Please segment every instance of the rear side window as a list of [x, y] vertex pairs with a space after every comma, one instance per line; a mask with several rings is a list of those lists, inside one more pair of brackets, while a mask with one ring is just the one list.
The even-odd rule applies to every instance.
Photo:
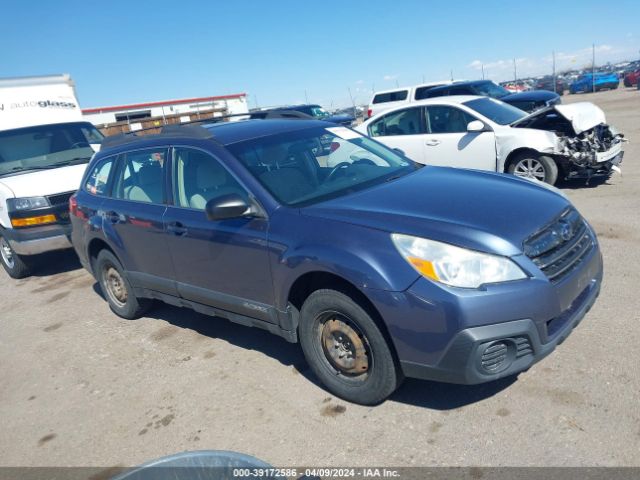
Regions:
[[400, 91], [389, 92], [376, 94], [373, 99], [372, 103], [375, 104], [391, 102], [399, 101], [403, 101], [407, 99], [408, 94], [408, 90], [398, 90]]
[[427, 106], [427, 119], [428, 131], [433, 134], [442, 133], [463, 133], [467, 131], [467, 125], [472, 121], [476, 120], [474, 117], [455, 107], [440, 105], [442, 106]]
[[397, 111], [387, 114], [378, 120], [372, 123], [369, 127], [369, 133], [371, 137], [388, 136], [411, 135], [423, 133], [422, 122], [422, 114], [423, 108], [410, 108]]
[[116, 177], [112, 194], [114, 198], [150, 203], [156, 203], [160, 204], [164, 202], [164, 173], [166, 166], [167, 148], [154, 148], [125, 153], [120, 156], [120, 163]]
[[84, 186], [84, 190], [94, 195], [100, 195], [98, 196], [106, 195], [108, 191], [108, 182], [114, 161], [115, 157], [107, 157], [98, 161], [92, 169], [86, 179]]

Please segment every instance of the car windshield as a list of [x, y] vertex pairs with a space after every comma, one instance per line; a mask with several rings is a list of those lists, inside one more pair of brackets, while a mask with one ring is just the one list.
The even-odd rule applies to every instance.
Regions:
[[502, 125], [510, 124], [526, 116], [526, 112], [503, 102], [490, 98], [480, 98], [464, 102], [464, 105], [474, 110], [493, 122]]
[[311, 115], [317, 118], [324, 118], [329, 116], [330, 114], [325, 110], [322, 107], [316, 106], [312, 107], [311, 108]]
[[508, 91], [508, 90], [490, 81], [475, 84], [474, 89], [479, 93], [477, 94], [488, 96], [494, 98], [501, 98], [512, 93]]
[[346, 127], [316, 127], [298, 131], [258, 138], [234, 144], [227, 147], [259, 182], [281, 203], [290, 206], [305, 206], [324, 200], [346, 195], [408, 174], [423, 166], [411, 161], [392, 150]]
[[56, 168], [77, 163], [87, 163], [95, 151], [91, 146], [100, 144], [104, 137], [92, 124], [84, 122], [46, 125], [0, 131], [0, 175], [8, 175], [26, 171]]

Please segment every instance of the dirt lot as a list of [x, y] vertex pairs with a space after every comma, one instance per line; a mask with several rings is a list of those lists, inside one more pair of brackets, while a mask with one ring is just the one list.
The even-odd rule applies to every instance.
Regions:
[[605, 110], [608, 120], [629, 137], [622, 174], [601, 185], [586, 187], [581, 182], [563, 188], [599, 233], [606, 269], [604, 286], [599, 301], [576, 330], [552, 355], [519, 377], [473, 388], [410, 380], [389, 400], [376, 408], [361, 407], [333, 398], [316, 383], [297, 347], [267, 333], [169, 306], [157, 307], [148, 318], [128, 322], [113, 315], [98, 294], [92, 278], [79, 265], [72, 253], [47, 256], [48, 266], [32, 278], [15, 282], [0, 269], [0, 425], [0, 466], [99, 466], [134, 465], [155, 457], [186, 450], [217, 449], [242, 451], [279, 466], [298, 465], [404, 466], [409, 465], [565, 465], [640, 466], [640, 294], [640, 120], [640, 91], [621, 89], [616, 91], [564, 97], [565, 102], [592, 100]]

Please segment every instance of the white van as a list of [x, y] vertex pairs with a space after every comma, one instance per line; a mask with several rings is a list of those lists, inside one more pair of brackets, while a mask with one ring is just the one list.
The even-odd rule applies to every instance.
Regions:
[[425, 98], [422, 94], [426, 91], [432, 88], [453, 83], [453, 80], [442, 80], [444, 81], [426, 83], [405, 87], [375, 92], [369, 104], [366, 118], [370, 118], [388, 109]]
[[69, 198], [78, 188], [87, 163], [100, 146], [103, 136], [92, 124], [83, 120], [81, 110], [76, 98], [74, 84], [69, 75], [45, 76], [0, 79], [0, 262], [11, 278], [27, 277], [37, 262], [35, 255], [49, 251], [70, 248]]

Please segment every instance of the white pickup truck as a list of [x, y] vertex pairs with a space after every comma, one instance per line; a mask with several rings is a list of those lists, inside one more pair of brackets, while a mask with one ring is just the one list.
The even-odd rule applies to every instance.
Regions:
[[25, 278], [38, 263], [37, 254], [72, 247], [69, 241], [70, 229], [68, 199], [78, 188], [87, 163], [100, 146], [103, 136], [91, 123], [83, 121], [73, 82], [68, 75], [47, 76], [0, 79], [0, 263], [12, 278]]

